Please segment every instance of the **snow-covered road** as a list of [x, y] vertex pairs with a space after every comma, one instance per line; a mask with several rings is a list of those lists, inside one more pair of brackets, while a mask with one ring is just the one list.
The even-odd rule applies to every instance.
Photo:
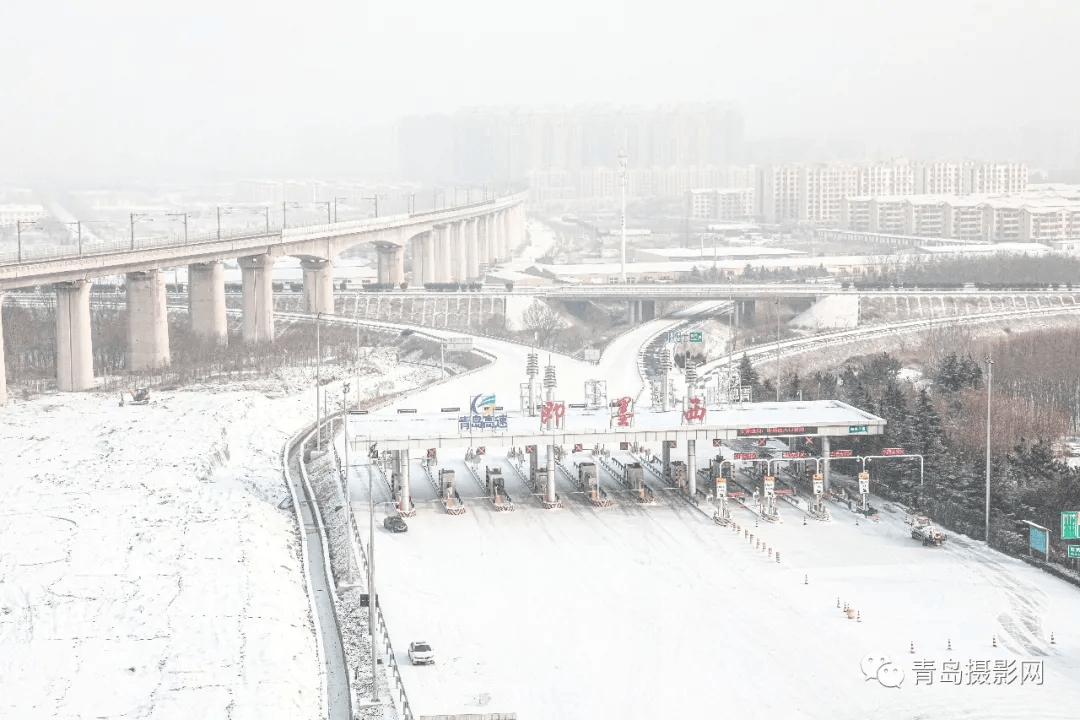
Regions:
[[[750, 511], [734, 509], [735, 521], [782, 554], [780, 564], [739, 532], [714, 525], [705, 514], [658, 488], [659, 505], [642, 509], [617, 496], [614, 507], [597, 508], [566, 496], [575, 488], [561, 475], [557, 483], [566, 508], [543, 511], [495, 446], [488, 457], [502, 466], [517, 509], [512, 513], [497, 513], [486, 500], [467, 500], [468, 513], [449, 517], [435, 501], [419, 502], [408, 533], [393, 536], [378, 529], [379, 561], [376, 581], [410, 701], [419, 714], [517, 712], [521, 718], [697, 718], [733, 715], [744, 718], [1073, 718], [1080, 698], [1080, 617], [1075, 612], [1080, 590], [963, 538], [952, 538], [944, 548], [925, 548], [913, 539], [900, 514], [884, 513], [877, 524], [832, 507], [834, 522], [802, 524], [799, 511], [781, 504], [787, 523], [757, 527]], [[528, 349], [494, 340], [477, 340], [477, 346], [500, 357], [493, 367], [410, 398], [406, 407], [459, 406], [472, 394], [491, 392], [515, 405]], [[640, 382], [634, 360], [641, 341], [659, 328], [653, 323], [619, 339], [598, 367], [557, 358], [559, 387], [574, 386], [590, 377], [608, 379], [609, 396], [632, 394]], [[438, 659], [434, 667], [411, 667], [403, 648], [420, 638], [433, 643]], [[463, 498], [480, 495], [457, 453], [445, 450], [440, 462], [457, 470]], [[891, 658], [880, 678], [903, 676], [898, 689], [863, 674], [867, 656]], [[411, 470], [418, 501], [435, 499], [415, 459]], [[857, 621], [836, 608], [838, 599], [858, 610]], [[1023, 676], [1039, 664], [1043, 671], [1041, 684]], [[354, 500], [366, 500], [366, 488], [354, 488]], [[611, 493], [615, 481], [602, 475], [602, 485]], [[356, 516], [365, 533], [366, 512]], [[924, 682], [932, 664], [934, 684]], [[377, 500], [390, 499], [380, 486]]]

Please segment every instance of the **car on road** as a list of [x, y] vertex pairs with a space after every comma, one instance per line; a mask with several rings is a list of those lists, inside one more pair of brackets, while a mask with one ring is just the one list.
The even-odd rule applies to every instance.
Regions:
[[384, 519], [383, 525], [385, 529], [393, 533], [406, 532], [408, 529], [406, 524], [400, 516], [396, 515], [391, 515]]
[[434, 664], [434, 651], [429, 643], [422, 641], [417, 641], [410, 644], [408, 652], [410, 661], [413, 665]]

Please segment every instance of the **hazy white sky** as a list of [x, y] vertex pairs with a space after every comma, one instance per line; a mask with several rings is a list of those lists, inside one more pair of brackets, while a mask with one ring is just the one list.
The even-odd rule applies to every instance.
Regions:
[[744, 110], [748, 135], [854, 133], [868, 138], [909, 129], [1080, 123], [1080, 86], [1075, 75], [1080, 3], [1076, 0], [745, 0], [544, 0], [540, 3], [485, 0], [304, 0], [183, 0], [3, 0], [0, 4], [0, 175], [13, 176], [138, 165], [191, 169], [208, 163], [233, 170], [287, 158], [353, 152], [384, 137], [373, 129], [403, 114], [453, 110], [463, 105], [611, 102], [625, 104], [731, 99]]

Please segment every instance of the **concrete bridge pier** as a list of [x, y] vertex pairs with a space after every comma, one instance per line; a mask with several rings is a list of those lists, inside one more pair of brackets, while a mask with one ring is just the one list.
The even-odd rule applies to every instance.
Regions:
[[491, 224], [491, 216], [484, 216], [478, 219], [478, 263], [481, 269], [478, 277], [482, 275], [484, 271], [491, 266], [492, 262], [490, 248]]
[[224, 286], [223, 262], [215, 262], [190, 264], [188, 268], [189, 288], [189, 321], [192, 332], [219, 345], [227, 345], [227, 328]]
[[[332, 315], [335, 311], [333, 289], [333, 269], [332, 264], [329, 260], [309, 259], [302, 259], [301, 264], [303, 272], [303, 281], [305, 308], [308, 313], [320, 313]], [[383, 283], [381, 255], [380, 253], [380, 268], [379, 281]]]
[[170, 361], [169, 334], [166, 307], [166, 293], [164, 272], [160, 270], [126, 273], [127, 345], [126, 366], [129, 371], [144, 371], [167, 366]]
[[436, 282], [436, 244], [435, 239], [436, 233], [434, 229], [425, 233], [421, 236], [423, 262], [422, 266], [423, 270], [423, 284]]
[[242, 337], [245, 342], [273, 342], [274, 336], [272, 282], [272, 269], [274, 261], [271, 255], [265, 254], [237, 258], [242, 271]]
[[829, 470], [830, 446], [830, 439], [828, 435], [822, 436], [822, 446], [823, 468], [822, 472], [823, 476], [823, 488], [824, 492], [830, 492], [830, 474]]
[[[57, 369], [58, 390], [66, 392], [85, 390], [93, 386], [93, 366], [90, 311], [90, 282], [82, 279], [77, 281], [56, 283], [57, 301], [56, 323]], [[164, 288], [162, 288], [162, 302], [164, 302]]]
[[3, 329], [2, 322], [2, 313], [4, 293], [0, 291], [0, 405], [5, 405], [7, 400], [6, 381], [6, 374], [4, 356]]
[[423, 249], [422, 234], [412, 238], [410, 242], [412, 257], [412, 269], [410, 283], [410, 287], [415, 288], [423, 287]]
[[639, 321], [642, 322], [651, 321], [657, 317], [656, 308], [656, 301], [648, 300], [650, 301], [640, 301], [639, 312], [640, 316]]
[[511, 237], [512, 221], [512, 210], [507, 210], [502, 213], [501, 252], [501, 258], [505, 261], [511, 258], [514, 245]]
[[480, 278], [479, 266], [478, 228], [479, 224], [479, 218], [473, 218], [465, 222], [466, 234], [465, 242], [466, 246], [467, 276], [467, 281], [472, 282]]
[[448, 283], [452, 281], [452, 258], [451, 237], [452, 227], [449, 223], [438, 227], [436, 236], [437, 240], [437, 259], [436, 282], [444, 283]]
[[741, 299], [735, 301], [736, 311], [736, 324], [752, 324], [755, 316], [756, 300], [752, 299], [747, 300]]
[[377, 282], [384, 284], [391, 284], [397, 287], [404, 281], [404, 248], [399, 246], [386, 244], [377, 246]]
[[468, 255], [467, 249], [468, 245], [467, 230], [468, 221], [456, 222], [455, 233], [455, 248], [454, 253], [456, 282], [463, 283], [468, 281], [469, 276]]

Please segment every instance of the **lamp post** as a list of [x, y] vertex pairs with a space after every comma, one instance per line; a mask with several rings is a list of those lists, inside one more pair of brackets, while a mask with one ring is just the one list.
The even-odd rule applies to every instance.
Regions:
[[130, 213], [130, 237], [131, 243], [130, 248], [133, 252], [135, 248], [135, 232], [134, 230], [136, 222], [143, 221], [152, 222], [153, 218], [149, 214], [141, 213]]
[[321, 369], [321, 312], [316, 314], [317, 346], [317, 372], [316, 395], [317, 426], [318, 430], [317, 445], [317, 450], [321, 450], [322, 444], [321, 416], [320, 407]]
[[988, 546], [990, 541], [990, 525], [991, 461], [990, 434], [991, 409], [992, 387], [992, 371], [994, 363], [989, 355], [985, 359], [987, 366], [987, 407], [986, 430], [986, 466], [985, 511], [985, 540]]
[[331, 224], [331, 213], [332, 201], [314, 201], [314, 204], [325, 205], [327, 214], [327, 224]]
[[774, 303], [776, 312], [777, 330], [776, 368], [776, 401], [780, 402], [780, 325], [779, 302], [779, 298], [777, 298]]
[[347, 202], [347, 198], [341, 197], [333, 197], [333, 222], [336, 223], [338, 222], [338, 218], [337, 207], [339, 202], [343, 203]]
[[[185, 213], [178, 213], [166, 214], [166, 217], [172, 219], [181, 219], [184, 230], [184, 244], [187, 245], [188, 241], [188, 213], [184, 212]], [[219, 239], [220, 237], [220, 224], [219, 226]]]
[[621, 198], [621, 211], [620, 215], [621, 233], [621, 250], [620, 273], [620, 282], [624, 284], [627, 282], [625, 265], [626, 263], [626, 196], [627, 174], [627, 166], [628, 162], [625, 150], [621, 150], [618, 155], [619, 173], [619, 179]]
[[356, 407], [359, 411], [360, 397], [360, 346], [360, 332], [361, 326], [358, 308], [361, 292], [357, 291], [356, 295], [357, 299], [356, 306], [356, 360], [357, 366], [356, 370], [357, 374], [357, 394]]

